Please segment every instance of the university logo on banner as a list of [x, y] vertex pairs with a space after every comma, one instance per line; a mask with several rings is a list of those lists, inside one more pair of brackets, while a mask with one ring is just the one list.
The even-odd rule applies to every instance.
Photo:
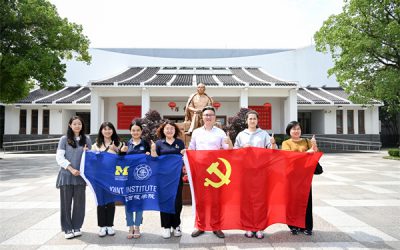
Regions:
[[126, 181], [128, 178], [128, 172], [129, 166], [125, 166], [123, 169], [121, 166], [115, 166], [115, 180], [124, 181]]
[[146, 180], [150, 178], [152, 174], [152, 171], [150, 166], [145, 164], [141, 164], [137, 166], [136, 166], [134, 170], [134, 178], [137, 180]]
[[111, 202], [120, 201], [124, 203], [128, 211], [153, 210], [169, 213], [175, 213], [175, 199], [183, 163], [181, 155], [168, 155], [157, 157], [153, 157], [142, 154], [137, 154], [120, 156], [106, 152], [95, 152], [87, 151], [82, 158], [81, 165], [81, 172], [82, 176], [94, 192], [96, 199], [97, 205], [103, 205]]

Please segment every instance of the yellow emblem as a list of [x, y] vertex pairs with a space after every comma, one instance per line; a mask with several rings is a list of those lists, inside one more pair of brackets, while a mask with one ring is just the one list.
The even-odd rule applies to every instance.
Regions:
[[219, 182], [214, 182], [207, 178], [205, 178], [204, 186], [206, 186], [206, 187], [210, 185], [215, 188], [218, 188], [225, 184], [227, 185], [231, 182], [229, 178], [231, 174], [231, 166], [229, 162], [226, 159], [222, 158], [217, 158], [224, 164], [226, 168], [226, 172], [227, 173], [223, 174], [218, 167], [219, 166], [219, 162], [215, 162], [210, 165], [207, 169], [207, 171], [209, 174], [213, 174], [213, 173], [217, 176], [218, 176], [221, 181]]
[[122, 170], [122, 167], [120, 166], [116, 166], [115, 175], [119, 175], [123, 174], [121, 175], [126, 176], [128, 175], [128, 172], [129, 166], [125, 166]]

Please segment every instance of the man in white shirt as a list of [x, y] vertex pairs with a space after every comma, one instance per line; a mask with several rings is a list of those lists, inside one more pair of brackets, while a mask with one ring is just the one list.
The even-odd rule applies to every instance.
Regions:
[[[210, 106], [206, 106], [202, 111], [202, 117], [204, 124], [204, 126], [198, 128], [193, 131], [191, 140], [189, 146], [189, 150], [213, 150], [228, 149], [232, 148], [232, 143], [229, 138], [222, 129], [218, 128], [214, 126], [216, 119], [215, 109]], [[196, 237], [204, 233], [204, 231], [196, 229], [192, 232], [191, 236]], [[226, 237], [221, 230], [213, 231], [213, 232], [217, 237], [222, 238]]]

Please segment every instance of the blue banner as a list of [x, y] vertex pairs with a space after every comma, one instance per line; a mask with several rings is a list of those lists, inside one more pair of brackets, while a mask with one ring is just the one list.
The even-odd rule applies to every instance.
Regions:
[[166, 155], [154, 157], [143, 154], [134, 154], [121, 156], [105, 152], [99, 152], [87, 151], [82, 158], [81, 167], [81, 175], [94, 192], [98, 205], [104, 205], [111, 202], [119, 201], [123, 202], [129, 211], [152, 210], [175, 214], [175, 199], [178, 188], [183, 162], [181, 155]]

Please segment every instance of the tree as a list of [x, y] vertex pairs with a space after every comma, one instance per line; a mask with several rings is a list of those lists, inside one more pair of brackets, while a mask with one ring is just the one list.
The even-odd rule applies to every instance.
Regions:
[[248, 111], [249, 113], [250, 109], [246, 108], [241, 108], [238, 113], [234, 116], [233, 117], [229, 117], [229, 124], [226, 129], [229, 134], [230, 139], [234, 142], [238, 134], [242, 131], [247, 128], [246, 120], [245, 118]]
[[325, 21], [320, 29], [314, 36], [317, 50], [325, 53], [329, 51], [331, 53], [334, 63], [334, 67], [328, 70], [328, 74], [331, 75], [335, 74], [339, 83], [350, 96], [354, 102], [367, 104], [373, 100], [379, 100], [384, 102], [387, 107], [387, 111], [393, 115], [400, 113], [400, 0], [346, 0], [341, 14], [331, 16]]
[[61, 18], [58, 14], [54, 5], [45, 0], [1, 0], [0, 6], [0, 102], [11, 103], [26, 97], [35, 84], [39, 85], [42, 89], [55, 90], [62, 88], [65, 81], [64, 75], [66, 70], [66, 66], [63, 60], [69, 60], [74, 58], [80, 61], [90, 62], [91, 58], [88, 52], [89, 42], [88, 38], [82, 34], [82, 26], [70, 22], [65, 18]]
[[157, 135], [157, 130], [164, 121], [161, 117], [160, 113], [158, 111], [150, 109], [145, 115], [145, 116], [141, 121], [143, 125], [143, 127], [142, 138], [150, 144], [152, 139], [155, 143], [158, 138]]

